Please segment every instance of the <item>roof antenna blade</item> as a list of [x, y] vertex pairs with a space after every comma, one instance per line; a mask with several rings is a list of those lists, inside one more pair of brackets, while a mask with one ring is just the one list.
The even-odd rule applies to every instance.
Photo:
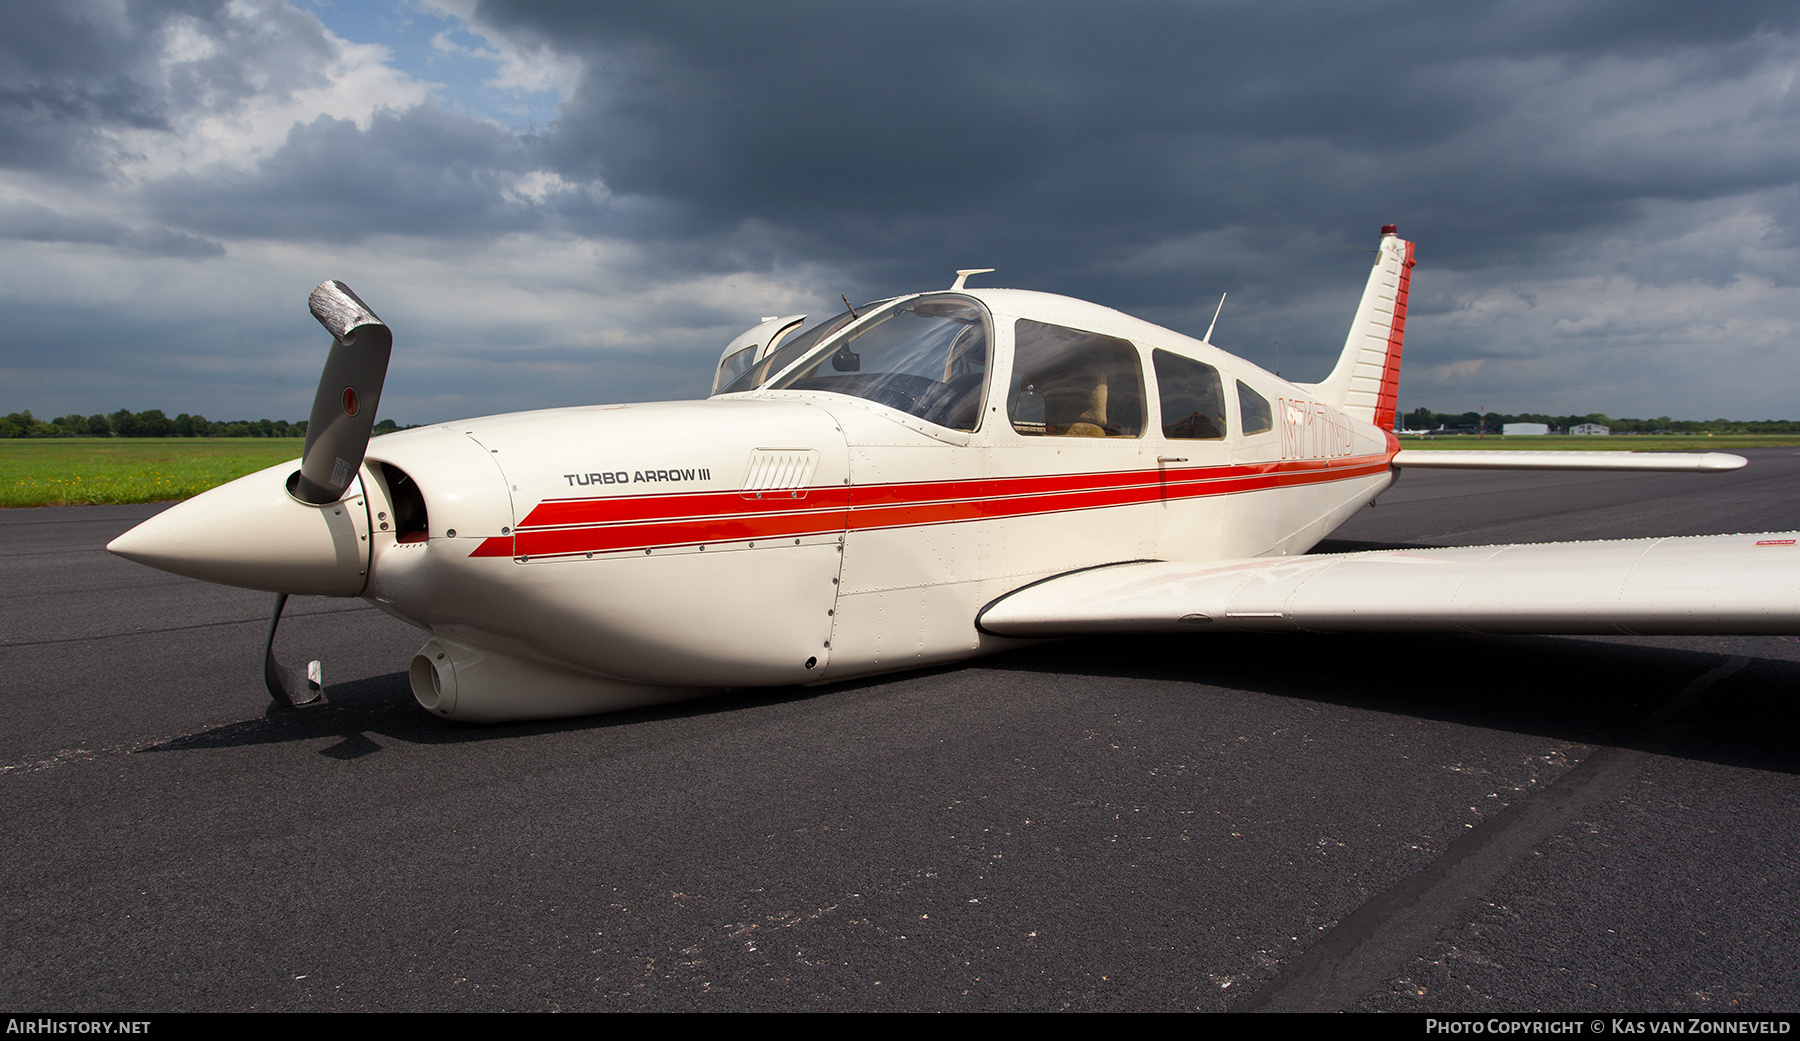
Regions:
[[1227, 293], [1222, 292], [1220, 301], [1213, 317], [1212, 321], [1203, 337], [1203, 341], [1209, 344], [1211, 343], [1211, 336], [1224, 303]]
[[857, 313], [854, 308], [849, 302], [846, 294], [840, 294], [840, 296], [854, 321], [860, 317]]
[[951, 291], [957, 291], [965, 289], [966, 279], [972, 275], [993, 272], [994, 268], [985, 268], [981, 269], [957, 269], [957, 278], [951, 287]]

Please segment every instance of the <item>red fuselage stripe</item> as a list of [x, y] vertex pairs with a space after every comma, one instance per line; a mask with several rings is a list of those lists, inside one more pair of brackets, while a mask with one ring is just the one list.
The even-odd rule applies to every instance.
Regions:
[[1195, 498], [1364, 477], [1386, 471], [1387, 455], [1226, 466], [804, 489], [802, 498], [784, 492], [687, 494], [546, 501], [533, 509], [512, 537], [486, 538], [471, 556], [559, 556], [781, 538], [1049, 514]]

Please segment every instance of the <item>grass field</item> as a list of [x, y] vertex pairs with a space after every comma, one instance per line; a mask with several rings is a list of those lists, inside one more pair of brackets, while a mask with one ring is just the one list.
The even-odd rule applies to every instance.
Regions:
[[0, 439], [0, 507], [134, 503], [184, 499], [238, 477], [299, 456], [304, 442], [297, 438], [143, 439]]
[[1480, 450], [1655, 451], [1730, 451], [1747, 448], [1800, 446], [1800, 435], [1701, 435], [1592, 436], [1525, 436], [1505, 437], [1491, 434], [1484, 438], [1467, 435], [1431, 437], [1403, 437], [1399, 440], [1404, 449]]

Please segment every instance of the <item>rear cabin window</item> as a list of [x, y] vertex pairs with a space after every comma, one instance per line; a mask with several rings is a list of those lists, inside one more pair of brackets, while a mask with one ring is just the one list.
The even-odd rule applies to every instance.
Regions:
[[1225, 437], [1227, 427], [1222, 387], [1218, 371], [1210, 365], [1162, 350], [1154, 350], [1152, 359], [1158, 387], [1164, 437], [1171, 439], [1217, 440]]
[[1240, 417], [1244, 434], [1248, 435], [1266, 432], [1273, 429], [1273, 412], [1267, 399], [1241, 381], [1237, 381], [1237, 389], [1240, 406]]
[[1016, 322], [1013, 372], [1008, 394], [1008, 411], [1014, 430], [1028, 436], [1106, 437], [1141, 438], [1145, 413], [1141, 361], [1136, 347], [1127, 340], [1028, 320]]

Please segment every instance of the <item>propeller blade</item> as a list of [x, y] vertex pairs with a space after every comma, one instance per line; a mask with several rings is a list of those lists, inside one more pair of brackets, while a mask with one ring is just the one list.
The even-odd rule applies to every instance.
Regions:
[[277, 593], [266, 642], [264, 669], [266, 686], [272, 698], [278, 703], [299, 707], [324, 701], [321, 662], [313, 659], [304, 669], [282, 666], [275, 657], [273, 647], [275, 634], [289, 594]]
[[326, 280], [313, 290], [308, 302], [313, 315], [335, 339], [323, 371], [308, 424], [300, 474], [292, 492], [304, 502], [320, 505], [338, 501], [359, 471], [372, 430], [392, 347], [392, 331], [342, 282]]

